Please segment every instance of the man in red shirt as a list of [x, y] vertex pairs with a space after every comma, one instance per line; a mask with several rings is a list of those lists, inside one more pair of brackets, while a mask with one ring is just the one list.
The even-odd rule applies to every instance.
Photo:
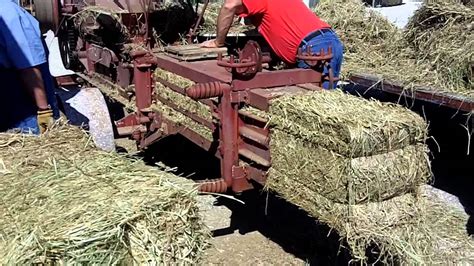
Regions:
[[[311, 68], [307, 64], [300, 60], [295, 59], [299, 48], [306, 51], [308, 45], [313, 52], [318, 52], [323, 48], [326, 52], [329, 46], [332, 46], [333, 57], [330, 64], [335, 77], [339, 76], [340, 71], [343, 58], [343, 46], [336, 34], [327, 23], [323, 21], [316, 15], [304, 4], [302, 0], [225, 0], [218, 17], [217, 26], [217, 34], [216, 38], [202, 43], [201, 46], [210, 48], [217, 47], [221, 47], [225, 45], [226, 36], [232, 24], [235, 14], [244, 17], [248, 17], [276, 54], [286, 63], [291, 65], [295, 64], [298, 68]], [[325, 82], [322, 87], [327, 88], [329, 83]], [[324, 73], [328, 74], [328, 69], [325, 67]]]

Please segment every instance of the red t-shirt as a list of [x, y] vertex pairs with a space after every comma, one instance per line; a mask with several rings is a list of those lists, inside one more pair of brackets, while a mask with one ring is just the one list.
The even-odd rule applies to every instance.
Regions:
[[311, 32], [324, 28], [330, 28], [330, 26], [313, 13], [301, 0], [242, 0], [244, 7], [244, 11], [238, 16], [245, 17], [249, 17], [260, 33], [266, 40], [277, 55], [282, 59], [288, 63], [294, 63], [296, 58], [297, 50], [303, 39]]

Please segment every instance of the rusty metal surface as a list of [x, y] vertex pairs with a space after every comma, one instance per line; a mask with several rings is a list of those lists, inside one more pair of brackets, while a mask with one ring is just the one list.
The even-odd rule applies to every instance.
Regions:
[[225, 88], [223, 94], [221, 98], [221, 103], [219, 107], [219, 113], [221, 117], [219, 143], [220, 141], [221, 163], [221, 175], [225, 180], [228, 186], [232, 188], [233, 177], [232, 172], [232, 168], [234, 165], [238, 165], [238, 150], [237, 146], [238, 124], [238, 119], [237, 106], [231, 102], [230, 96], [231, 94], [231, 88]]
[[321, 48], [319, 52], [314, 53], [312, 50], [311, 46], [307, 46], [306, 52], [301, 49], [300, 48], [296, 57], [297, 59], [302, 60], [307, 64], [312, 67], [314, 67], [318, 65], [323, 65], [327, 63], [332, 59], [333, 55], [331, 46], [330, 45], [327, 52], [326, 52]]
[[136, 105], [139, 111], [146, 109], [150, 107], [152, 102], [152, 95], [154, 86], [151, 74], [152, 72], [151, 65], [148, 65], [136, 59], [135, 61], [134, 68], [135, 95], [136, 101]]
[[235, 165], [232, 168], [232, 179], [233, 177], [232, 191], [235, 193], [240, 193], [247, 190], [253, 189], [254, 187], [251, 182], [249, 182], [248, 176], [247, 167]]
[[192, 86], [186, 90], [186, 95], [193, 99], [206, 99], [215, 97], [220, 96], [222, 96], [225, 89], [230, 90], [231, 89], [230, 85], [224, 83], [216, 82], [211, 82], [207, 83], [199, 83]]
[[246, 138], [261, 145], [268, 148], [269, 142], [268, 132], [267, 134], [260, 132], [257, 128], [249, 126], [250, 125], [244, 125], [239, 127], [239, 133], [241, 137]]
[[220, 179], [213, 179], [209, 180], [197, 181], [198, 185], [198, 191], [200, 192], [219, 193], [224, 193], [227, 191], [228, 187], [226, 181], [222, 178], [218, 178]]
[[290, 69], [286, 70], [276, 71], [261, 72], [257, 73], [254, 78], [247, 80], [232, 80], [232, 86], [234, 90], [242, 90], [258, 88], [269, 88], [276, 87], [289, 86], [299, 84], [310, 83], [314, 83], [319, 86], [320, 86], [322, 75], [320, 72], [317, 72], [310, 69]]
[[329, 82], [329, 89], [333, 88], [335, 83], [339, 78], [334, 77], [334, 73], [331, 67], [330, 62], [333, 56], [332, 49], [330, 45], [326, 53], [322, 47], [319, 52], [313, 52], [311, 46], [307, 46], [306, 52], [301, 49], [300, 48], [296, 57], [297, 59], [302, 60], [314, 70], [317, 72], [323, 73], [324, 68], [328, 68], [328, 74], [323, 78]]
[[457, 110], [468, 112], [474, 111], [474, 99], [460, 95], [457, 95], [452, 93], [442, 92], [425, 88], [416, 88], [413, 90], [405, 90], [403, 86], [393, 81], [381, 80], [378, 76], [363, 74], [354, 74], [350, 76], [350, 80], [354, 83], [367, 89], [374, 89], [401, 96], [411, 98], [415, 100], [422, 101]]
[[268, 169], [263, 168], [265, 169], [257, 168], [256, 166], [252, 166], [248, 165], [245, 170], [246, 170], [247, 178], [256, 182], [263, 186], [265, 185], [268, 175]]
[[225, 83], [229, 83], [233, 80], [231, 74], [226, 71], [222, 68], [218, 66], [215, 60], [200, 61], [192, 62], [182, 62], [163, 54], [157, 54], [156, 57], [156, 63], [158, 67], [167, 71], [174, 73], [183, 77], [199, 83], [213, 82], [216, 81]]

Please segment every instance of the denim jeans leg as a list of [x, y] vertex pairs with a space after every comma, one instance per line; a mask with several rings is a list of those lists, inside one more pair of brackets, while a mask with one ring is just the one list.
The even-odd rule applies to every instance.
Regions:
[[[326, 52], [328, 51], [328, 47], [331, 46], [332, 48], [333, 57], [330, 62], [330, 65], [333, 72], [334, 77], [339, 77], [340, 72], [343, 59], [343, 48], [342, 44], [336, 34], [331, 32], [332, 33], [323, 33], [317, 36], [305, 44], [302, 48], [304, 50], [309, 46], [311, 47], [311, 51], [314, 53], [318, 52], [322, 49]], [[304, 61], [298, 60], [296, 65], [300, 68], [310, 68]], [[329, 82], [327, 81], [322, 84], [322, 88], [329, 89]], [[328, 75], [328, 68], [324, 67], [323, 74]]]
[[21, 121], [20, 121], [13, 126], [12, 129], [17, 130], [18, 130], [22, 133], [28, 134], [29, 133], [37, 135], [39, 135], [39, 131], [40, 132], [38, 124], [36, 115], [32, 115], [32, 116], [27, 117]]

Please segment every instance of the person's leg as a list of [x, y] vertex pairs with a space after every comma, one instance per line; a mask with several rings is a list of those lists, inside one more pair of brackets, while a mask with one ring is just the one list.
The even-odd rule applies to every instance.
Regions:
[[[56, 94], [56, 84], [54, 80], [54, 78], [51, 74], [49, 67], [49, 60], [46, 60], [48, 61], [40, 66], [45, 87], [48, 103], [50, 106], [53, 112], [53, 118], [55, 119], [59, 119], [60, 117], [60, 113], [57, 99]], [[43, 46], [46, 56], [46, 58], [49, 58], [49, 50], [44, 38], [42, 38], [42, 42]]]
[[47, 97], [48, 103], [50, 106], [53, 112], [53, 118], [55, 119], [59, 119], [60, 115], [59, 110], [57, 99], [55, 91], [56, 86], [52, 76], [51, 76], [48, 63], [45, 63], [40, 66], [41, 70]]
[[[317, 36], [310, 41], [304, 46], [302, 47], [304, 51], [308, 45], [313, 53], [319, 52], [322, 48], [326, 53], [329, 47], [333, 48], [332, 49], [333, 57], [330, 62], [330, 66], [333, 72], [334, 77], [338, 78], [340, 74], [342, 62], [343, 62], [343, 48], [342, 44], [339, 39], [335, 33], [330, 32], [328, 33], [322, 33], [321, 35]], [[297, 67], [302, 68], [311, 68], [304, 61], [298, 60], [297, 63]], [[325, 82], [321, 85], [326, 89], [330, 88], [329, 87], [329, 82]], [[323, 71], [324, 76], [329, 74], [329, 70], [326, 66]]]

